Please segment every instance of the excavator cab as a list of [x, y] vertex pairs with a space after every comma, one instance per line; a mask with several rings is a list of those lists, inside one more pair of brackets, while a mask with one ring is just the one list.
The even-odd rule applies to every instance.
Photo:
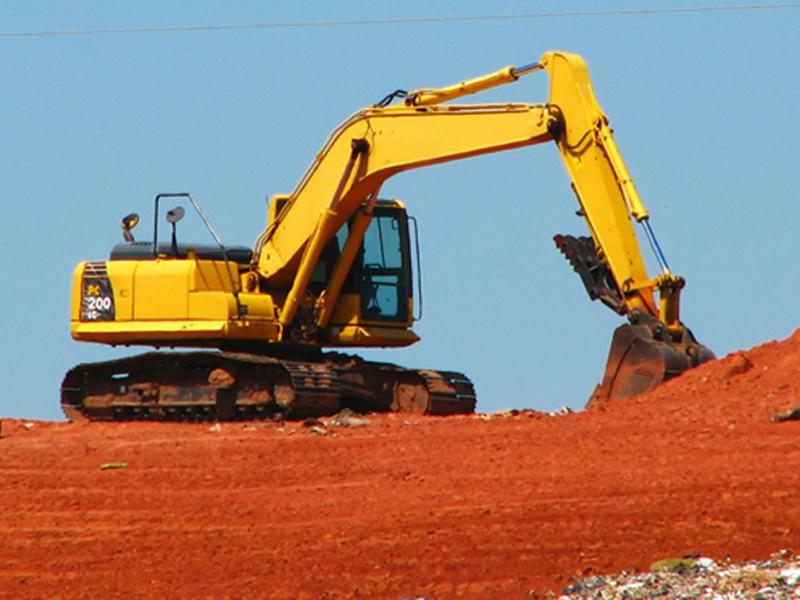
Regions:
[[[414, 321], [414, 293], [409, 222], [413, 222], [408, 216], [402, 203], [395, 200], [381, 200], [376, 203], [371, 220], [344, 283], [325, 337], [328, 342], [348, 345], [357, 338], [361, 344], [370, 339], [373, 345], [402, 346], [420, 339], [409, 329]], [[322, 252], [315, 273], [317, 280], [325, 273], [332, 273], [340, 256], [339, 250], [344, 248], [351, 233], [352, 222], [346, 222]], [[310, 287], [314, 291], [314, 275]]]
[[[359, 298], [359, 318], [368, 321], [395, 322], [404, 326], [410, 323], [408, 317], [412, 297], [408, 218], [405, 209], [391, 202], [383, 201], [375, 210], [343, 289], [344, 294], [357, 294]], [[310, 279], [309, 289], [312, 293], [321, 294], [334, 269], [349, 235], [350, 225], [348, 221], [325, 246]]]

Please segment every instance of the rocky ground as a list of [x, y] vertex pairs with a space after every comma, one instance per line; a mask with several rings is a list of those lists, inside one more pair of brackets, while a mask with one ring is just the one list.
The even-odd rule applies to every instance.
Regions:
[[136, 424], [76, 424], [3, 419], [0, 445], [0, 598], [198, 597], [203, 598], [507, 598], [536, 596], [618, 598], [796, 598], [798, 560], [787, 550], [800, 548], [800, 331], [784, 342], [773, 342], [698, 368], [642, 397], [572, 414], [551, 415], [533, 411], [441, 418], [370, 414], [366, 420], [312, 423]]

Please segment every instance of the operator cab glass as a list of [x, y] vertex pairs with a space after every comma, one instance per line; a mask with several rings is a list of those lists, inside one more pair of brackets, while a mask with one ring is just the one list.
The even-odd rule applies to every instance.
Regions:
[[359, 290], [361, 299], [361, 314], [365, 320], [381, 320], [404, 321], [408, 318], [408, 300], [411, 292], [410, 287], [407, 224], [404, 212], [394, 210], [390, 212], [376, 209], [373, 219], [365, 235], [361, 257], [361, 274]]

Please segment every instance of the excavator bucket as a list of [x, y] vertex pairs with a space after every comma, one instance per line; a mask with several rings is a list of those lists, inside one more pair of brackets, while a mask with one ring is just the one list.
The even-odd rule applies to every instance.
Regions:
[[587, 236], [555, 235], [554, 241], [581, 279], [591, 300], [599, 300], [615, 312], [628, 318], [629, 323], [615, 329], [602, 382], [597, 385], [586, 406], [633, 396], [652, 390], [662, 383], [705, 361], [713, 359], [714, 355], [708, 348], [697, 342], [690, 330], [684, 328], [677, 342], [668, 332], [665, 324], [654, 316], [637, 309], [630, 310], [613, 278], [607, 262], [598, 252], [592, 238]]
[[687, 329], [683, 340], [679, 343], [673, 342], [660, 326], [651, 323], [643, 324], [632, 323], [623, 325], [617, 328], [613, 336], [602, 382], [595, 389], [586, 407], [601, 403], [633, 396], [650, 391], [666, 381], [701, 363], [714, 358], [713, 353], [706, 347], [698, 343]]

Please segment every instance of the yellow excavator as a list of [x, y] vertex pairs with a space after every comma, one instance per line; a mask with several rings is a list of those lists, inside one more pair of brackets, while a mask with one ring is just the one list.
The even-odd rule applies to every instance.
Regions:
[[[590, 236], [555, 236], [555, 242], [581, 278], [592, 300], [598, 299], [628, 320], [614, 332], [606, 370], [590, 401], [614, 400], [644, 392], [714, 356], [709, 349], [698, 343], [679, 318], [679, 297], [685, 281], [671, 272], [649, 224], [649, 218], [616, 145], [606, 116], [598, 105], [583, 58], [564, 52], [546, 52], [538, 63], [506, 69], [444, 88], [394, 92], [375, 105], [358, 111], [335, 129], [292, 193], [271, 198], [266, 226], [253, 247], [225, 247], [195, 199], [190, 194], [160, 194], [155, 197], [153, 239], [137, 242], [132, 231], [139, 219], [135, 213], [122, 219], [124, 241], [114, 247], [108, 260], [79, 263], [72, 282], [71, 333], [76, 340], [109, 344], [191, 348], [187, 351], [155, 351], [125, 359], [79, 365], [66, 373], [61, 390], [62, 409], [69, 419], [112, 420], [140, 419], [223, 420], [332, 414], [344, 407], [365, 410], [449, 414], [474, 412], [476, 401], [473, 385], [465, 375], [451, 371], [417, 370], [371, 361], [323, 348], [408, 346], [420, 340], [411, 328], [415, 319], [415, 282], [411, 259], [419, 257], [415, 223], [400, 201], [378, 199], [383, 182], [397, 173], [442, 162], [552, 142], [562, 156]], [[516, 81], [527, 74], [543, 70], [550, 76], [548, 103], [454, 104], [448, 101]], [[185, 211], [180, 205], [165, 212], [172, 232], [170, 241], [159, 241], [158, 226], [165, 201], [189, 203], [206, 225], [215, 244], [178, 244], [176, 228]], [[650, 278], [633, 227], [640, 223], [661, 269], [659, 275]]]

